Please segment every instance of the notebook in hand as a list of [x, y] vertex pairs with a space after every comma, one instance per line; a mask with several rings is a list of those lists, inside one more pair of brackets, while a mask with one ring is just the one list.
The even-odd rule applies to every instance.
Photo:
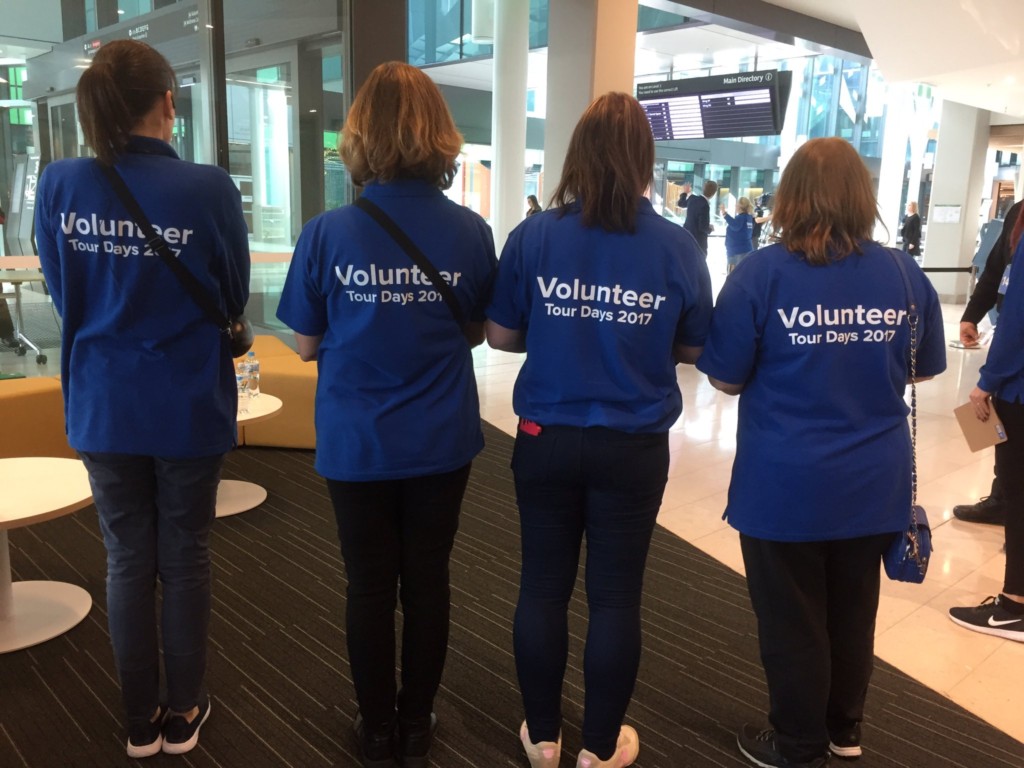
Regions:
[[1003, 425], [991, 404], [991, 415], [987, 421], [980, 421], [975, 414], [973, 404], [969, 402], [954, 409], [954, 413], [967, 441], [969, 448], [973, 453], [983, 449], [1007, 441], [1007, 437]]

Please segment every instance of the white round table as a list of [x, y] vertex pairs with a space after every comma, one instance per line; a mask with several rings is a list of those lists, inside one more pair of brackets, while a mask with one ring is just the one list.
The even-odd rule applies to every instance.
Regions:
[[[268, 495], [266, 489], [254, 483], [229, 479], [220, 481], [216, 507], [216, 517], [226, 517], [250, 510], [263, 503]], [[282, 400], [272, 395], [262, 393], [249, 401], [247, 413], [238, 412], [237, 421], [239, 425], [251, 424], [271, 418], [279, 412], [283, 405]]]
[[0, 654], [29, 647], [57, 637], [80, 623], [88, 613], [92, 604], [91, 596], [84, 589], [71, 584], [49, 581], [21, 581], [12, 583], [7, 530], [53, 519], [86, 507], [92, 502], [92, 494], [85, 465], [77, 459], [31, 457], [0, 459], [0, 587]]

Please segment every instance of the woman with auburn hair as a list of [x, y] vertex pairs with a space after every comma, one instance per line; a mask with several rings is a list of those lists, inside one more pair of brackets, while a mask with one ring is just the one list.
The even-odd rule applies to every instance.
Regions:
[[589, 620], [583, 664], [586, 690], [579, 768], [618, 768], [632, 764], [640, 751], [637, 732], [623, 722], [636, 680], [641, 648], [640, 604], [647, 553], [667, 478], [669, 455], [667, 432], [683, 410], [674, 366], [696, 361], [705, 339], [712, 305], [709, 274], [703, 256], [690, 236], [657, 214], [645, 194], [653, 178], [654, 146], [649, 122], [637, 101], [625, 93], [609, 93], [593, 101], [575, 128], [551, 208], [525, 220], [510, 235], [502, 254], [493, 302], [488, 310], [487, 339], [492, 348], [527, 353], [515, 386], [513, 405], [520, 420], [512, 461], [522, 532], [522, 574], [514, 625], [514, 652], [526, 718], [519, 733], [532, 768], [556, 768], [561, 754], [561, 694], [568, 653], [568, 604], [574, 588], [583, 536], [587, 541], [586, 582]]
[[911, 509], [911, 445], [904, 392], [910, 376], [911, 342], [907, 285], [918, 310], [916, 380], [928, 379], [946, 369], [942, 316], [936, 292], [911, 256], [871, 240], [877, 210], [871, 178], [859, 155], [845, 139], [809, 140], [790, 158], [776, 192], [773, 219], [777, 242], [736, 266], [719, 294], [707, 343], [697, 365], [720, 391], [740, 396], [736, 451], [726, 513], [729, 523], [738, 530], [769, 692], [769, 729], [745, 725], [738, 735], [739, 749], [752, 764], [764, 767], [819, 768], [833, 755], [851, 758], [861, 755], [861, 724], [871, 672], [882, 555], [896, 533], [908, 528]]
[[[307, 224], [298, 241], [277, 314], [294, 331], [301, 358], [319, 362], [316, 402], [316, 470], [325, 477], [334, 508], [347, 578], [346, 630], [349, 659], [359, 710], [353, 723], [363, 766], [393, 766], [397, 756], [405, 768], [425, 768], [436, 722], [432, 707], [445, 664], [450, 614], [449, 561], [472, 459], [484, 446], [470, 349], [483, 341], [483, 314], [496, 265], [491, 230], [479, 215], [447, 199], [442, 191], [452, 185], [462, 141], [438, 87], [421, 70], [400, 62], [378, 65], [357, 93], [344, 128], [341, 155], [356, 183], [364, 187], [359, 203], [319, 215]], [[401, 687], [396, 686], [395, 606], [400, 598], [403, 609]], [[390, 232], [411, 241], [418, 262]]]

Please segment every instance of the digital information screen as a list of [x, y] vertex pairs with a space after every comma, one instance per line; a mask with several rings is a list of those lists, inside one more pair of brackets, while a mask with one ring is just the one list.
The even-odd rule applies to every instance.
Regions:
[[704, 78], [638, 84], [637, 97], [647, 114], [655, 140], [672, 140], [777, 135], [781, 130], [791, 77], [791, 72], [762, 71]]

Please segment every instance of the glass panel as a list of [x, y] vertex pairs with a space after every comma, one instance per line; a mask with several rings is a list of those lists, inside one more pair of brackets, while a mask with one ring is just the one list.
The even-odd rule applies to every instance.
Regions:
[[229, 71], [227, 78], [229, 171], [243, 195], [243, 206], [255, 250], [277, 250], [294, 242], [291, 230], [291, 168], [293, 143], [291, 128], [292, 108], [290, 97], [292, 85], [290, 63], [281, 63], [247, 70]]

